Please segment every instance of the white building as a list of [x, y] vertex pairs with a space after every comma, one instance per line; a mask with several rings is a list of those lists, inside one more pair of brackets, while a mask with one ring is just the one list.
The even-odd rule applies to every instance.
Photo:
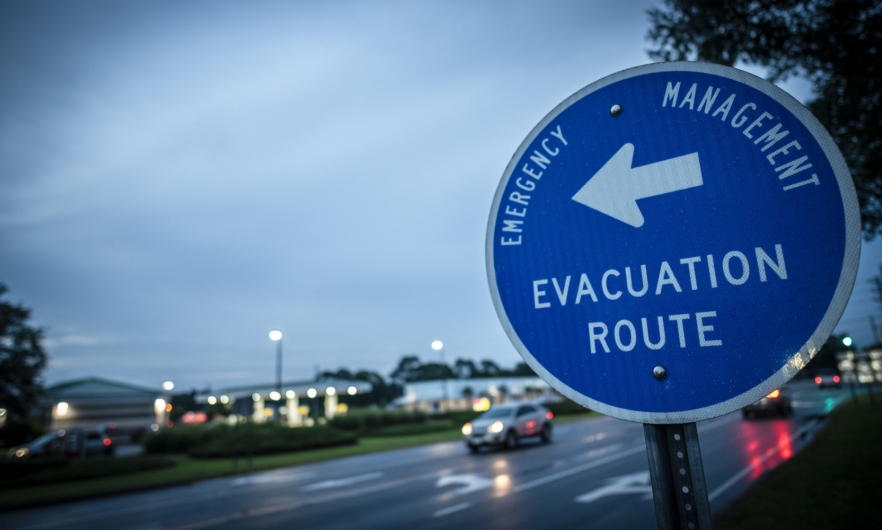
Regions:
[[[332, 419], [340, 410], [341, 406], [337, 398], [342, 395], [353, 395], [371, 392], [372, 386], [369, 382], [343, 380], [332, 378], [322, 378], [317, 380], [283, 382], [278, 390], [274, 384], [255, 385], [226, 388], [211, 392], [203, 392], [197, 397], [197, 401], [212, 404], [219, 403], [230, 406], [234, 416], [249, 416], [254, 421], [260, 423], [268, 420], [281, 421], [293, 427], [313, 424], [310, 415]], [[312, 411], [303, 403], [307, 398], [311, 401], [317, 400], [321, 401], [321, 411]]]
[[453, 410], [482, 410], [492, 404], [510, 401], [542, 399], [551, 401], [560, 399], [559, 395], [547, 383], [537, 376], [527, 377], [502, 377], [422, 381], [407, 383], [404, 388], [403, 396], [395, 400], [395, 405], [410, 411], [421, 411], [429, 413]]
[[109, 426], [114, 429], [128, 432], [145, 431], [153, 425], [165, 425], [169, 395], [159, 389], [152, 389], [96, 377], [88, 377], [56, 384], [46, 389], [43, 398], [43, 405], [48, 410], [47, 427], [51, 430], [78, 428], [91, 429]]

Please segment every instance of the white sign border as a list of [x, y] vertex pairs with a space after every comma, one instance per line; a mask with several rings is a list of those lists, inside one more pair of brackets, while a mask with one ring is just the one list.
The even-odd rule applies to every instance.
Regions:
[[[858, 268], [861, 249], [861, 226], [859, 204], [849, 169], [831, 136], [809, 110], [786, 92], [768, 81], [737, 69], [709, 63], [691, 62], [667, 62], [644, 65], [621, 71], [594, 82], [575, 93], [558, 105], [537, 124], [515, 152], [506, 168], [494, 197], [488, 223], [485, 245], [488, 280], [495, 309], [506, 333], [521, 356], [536, 373], [564, 396], [590, 409], [612, 417], [635, 422], [654, 424], [687, 423], [710, 419], [732, 412], [757, 401], [789, 380], [813, 358], [833, 331], [842, 315], [852, 292]], [[602, 88], [625, 79], [657, 72], [699, 72], [724, 77], [747, 85], [769, 96], [787, 109], [806, 127], [822, 148], [835, 174], [843, 204], [845, 219], [845, 249], [840, 277], [830, 305], [820, 323], [807, 341], [780, 370], [748, 391], [718, 404], [695, 409], [672, 412], [635, 411], [606, 404], [583, 395], [553, 376], [534, 358], [515, 332], [501, 302], [496, 282], [494, 259], [495, 228], [500, 202], [516, 165], [530, 145], [551, 121], [577, 101]]]

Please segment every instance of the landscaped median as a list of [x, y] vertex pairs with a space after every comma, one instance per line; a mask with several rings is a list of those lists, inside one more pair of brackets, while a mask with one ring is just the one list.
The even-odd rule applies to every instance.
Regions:
[[[0, 510], [4, 510], [191, 483], [202, 480], [261, 470], [293, 466], [351, 456], [461, 439], [461, 425], [477, 414], [465, 413], [465, 421], [457, 414], [444, 418], [430, 419], [425, 416], [367, 411], [348, 415], [346, 421], [332, 421], [336, 426], [290, 429], [276, 424], [225, 426], [175, 427], [161, 431], [147, 440], [145, 447], [150, 454], [144, 456], [89, 459], [58, 463], [33, 461], [38, 468], [29, 473], [18, 472], [14, 478], [0, 470], [4, 477], [0, 482]], [[573, 409], [567, 416], [554, 418], [559, 423], [587, 418], [595, 414]]]
[[853, 401], [844, 405], [832, 413], [829, 423], [811, 444], [785, 463], [763, 476], [753, 488], [719, 515], [715, 526], [716, 530], [849, 529], [882, 529], [882, 409], [863, 396], [857, 407]]

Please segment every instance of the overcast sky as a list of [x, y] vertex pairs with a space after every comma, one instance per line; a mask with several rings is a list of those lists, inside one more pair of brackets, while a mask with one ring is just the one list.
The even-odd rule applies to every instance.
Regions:
[[[365, 368], [388, 374], [404, 353], [435, 359], [430, 341], [443, 340], [448, 358], [492, 359], [509, 367], [520, 360], [500, 326], [489, 295], [484, 266], [484, 235], [492, 196], [508, 160], [532, 127], [565, 97], [608, 74], [647, 62], [648, 2], [615, 0], [591, 2], [301, 2], [7, 2], [0, 11], [0, 280], [10, 287], [9, 298], [33, 308], [34, 322], [47, 327], [48, 383], [91, 374], [155, 387], [168, 378], [183, 388], [270, 381], [274, 372], [274, 346], [266, 334], [275, 328], [284, 332], [285, 379], [307, 379], [320, 369]], [[877, 310], [866, 279], [877, 272], [882, 256], [878, 242], [865, 247], [854, 300], [839, 327], [865, 343], [872, 341], [867, 316]], [[806, 85], [794, 79], [783, 86], [804, 102], [810, 97]]]

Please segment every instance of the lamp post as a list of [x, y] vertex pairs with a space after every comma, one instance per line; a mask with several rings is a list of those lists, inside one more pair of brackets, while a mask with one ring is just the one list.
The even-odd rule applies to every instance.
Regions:
[[[442, 403], [446, 403], [448, 400], [448, 393], [446, 373], [444, 373], [445, 360], [444, 351], [444, 347], [443, 342], [439, 340], [434, 340], [431, 344], [432, 349], [439, 352], [441, 368], [442, 372]], [[440, 413], [440, 406], [439, 411]]]
[[275, 330], [269, 333], [269, 338], [277, 343], [276, 376], [276, 392], [281, 394], [282, 378], [282, 332]]

